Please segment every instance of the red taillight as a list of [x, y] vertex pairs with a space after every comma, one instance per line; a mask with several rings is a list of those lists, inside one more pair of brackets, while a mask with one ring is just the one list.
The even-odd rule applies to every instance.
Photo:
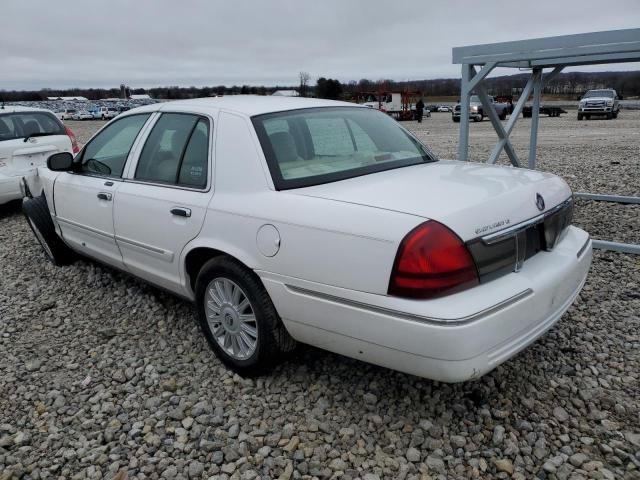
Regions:
[[72, 149], [74, 154], [78, 153], [80, 149], [76, 138], [74, 134], [70, 128], [66, 126], [64, 126], [65, 131], [66, 135], [70, 138], [72, 145]]
[[479, 281], [476, 266], [468, 250], [461, 239], [453, 232], [443, 225], [435, 221], [427, 221], [409, 232], [401, 243], [397, 253], [389, 284], [388, 294], [396, 296], [421, 299], [432, 298], [456, 292], [477, 285]]

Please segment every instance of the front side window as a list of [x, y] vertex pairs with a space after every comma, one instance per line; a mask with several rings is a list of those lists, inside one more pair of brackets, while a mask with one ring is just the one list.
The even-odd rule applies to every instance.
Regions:
[[46, 112], [21, 112], [19, 113], [0, 114], [0, 141], [29, 137], [30, 136], [65, 135], [64, 127], [54, 116]]
[[86, 173], [117, 177], [121, 177], [123, 172], [126, 161], [134, 142], [140, 131], [151, 114], [139, 114], [125, 117], [110, 124], [96, 135], [85, 148], [82, 153], [80, 171]]
[[394, 120], [385, 114], [368, 108], [350, 107], [331, 107], [296, 110], [262, 115], [251, 118], [261, 143], [276, 188], [281, 189], [297, 188], [335, 181], [395, 168], [435, 161], [435, 157], [424, 146], [408, 133]]
[[145, 181], [197, 188], [205, 188], [207, 183], [209, 140], [209, 123], [206, 118], [191, 114], [173, 113], [165, 113], [158, 120], [150, 133], [141, 153], [134, 179]]

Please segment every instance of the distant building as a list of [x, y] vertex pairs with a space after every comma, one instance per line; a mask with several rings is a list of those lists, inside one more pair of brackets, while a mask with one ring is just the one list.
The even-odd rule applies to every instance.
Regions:
[[275, 96], [294, 97], [295, 97], [299, 96], [299, 92], [295, 90], [277, 90], [271, 95]]
[[131, 100], [149, 100], [151, 99], [150, 95], [146, 94], [133, 94], [129, 96], [130, 101]]
[[81, 96], [68, 96], [70, 97], [64, 96], [61, 96], [57, 97], [47, 97], [47, 100], [52, 101], [87, 101], [89, 100], [85, 97]]

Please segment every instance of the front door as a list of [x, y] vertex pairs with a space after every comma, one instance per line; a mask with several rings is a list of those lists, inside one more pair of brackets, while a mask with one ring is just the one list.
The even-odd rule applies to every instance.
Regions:
[[163, 113], [152, 128], [143, 147], [134, 171], [129, 172], [127, 180], [119, 187], [115, 203], [114, 220], [117, 243], [123, 256], [124, 263], [129, 271], [157, 285], [177, 292], [181, 292], [180, 261], [181, 252], [188, 242], [197, 236], [203, 224], [207, 206], [211, 197], [210, 160], [210, 142], [211, 120], [203, 116], [183, 113]]
[[151, 114], [140, 114], [125, 117], [111, 124], [97, 134], [85, 147], [77, 158], [77, 171], [73, 173], [61, 173], [54, 182], [54, 202], [56, 218], [60, 227], [63, 238], [70, 246], [82, 253], [117, 267], [123, 268], [122, 257], [115, 240], [113, 220], [113, 205], [122, 184], [122, 174], [130, 152], [139, 133]]

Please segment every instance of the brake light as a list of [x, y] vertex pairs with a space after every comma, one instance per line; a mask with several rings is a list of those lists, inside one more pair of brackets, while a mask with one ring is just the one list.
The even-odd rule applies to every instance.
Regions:
[[76, 154], [78, 153], [80, 149], [76, 138], [74, 134], [70, 128], [64, 125], [65, 133], [70, 139], [71, 140], [73, 153]]
[[422, 299], [433, 298], [457, 292], [479, 284], [479, 279], [476, 267], [471, 255], [462, 240], [447, 227], [435, 221], [428, 221], [415, 228], [405, 236], [398, 250], [391, 275], [388, 291], [390, 295], [409, 298], [418, 298]]

